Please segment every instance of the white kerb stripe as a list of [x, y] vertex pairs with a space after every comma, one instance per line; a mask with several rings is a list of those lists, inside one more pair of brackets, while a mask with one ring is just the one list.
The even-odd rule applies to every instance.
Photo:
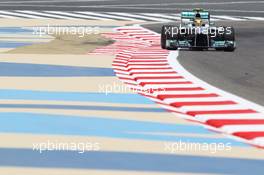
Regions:
[[127, 67], [130, 68], [170, 68], [170, 66], [168, 65], [164, 65], [160, 66], [159, 64], [159, 66], [155, 65], [147, 66], [137, 66], [133, 65], [135, 66], [131, 65]]
[[[202, 98], [168, 98], [164, 100], [165, 102], [169, 103], [184, 102], [205, 102], [218, 101], [222, 101], [229, 100], [225, 97], [204, 97]], [[198, 86], [193, 86], [196, 87]]]
[[146, 72], [144, 73], [153, 72], [170, 72], [175, 71], [173, 69], [169, 68], [167, 69], [153, 69], [139, 70], [132, 70], [129, 72], [133, 73], [136, 72], [134, 73], [141, 72]]
[[153, 93], [156, 95], [169, 95], [167, 94], [173, 95], [188, 94], [197, 94], [197, 93], [201, 94], [205, 94], [212, 93], [207, 90], [195, 90], [193, 91], [158, 91]]
[[153, 65], [158, 64], [166, 64], [168, 63], [164, 61], [162, 62], [130, 62], [127, 64], [132, 65], [139, 64], [137, 65], [143, 64], [147, 64], [151, 65], [155, 64]]
[[117, 73], [116, 74], [117, 77], [126, 78], [132, 79], [134, 78], [130, 76], [132, 75], [121, 74]]
[[[152, 79], [154, 80], [148, 79], [140, 79], [136, 81], [141, 82], [154, 82], [158, 83], [167, 82], [179, 82], [186, 81], [186, 80], [182, 78], [176, 79], [160, 79], [156, 78], [158, 79]], [[166, 92], [169, 93], [171, 94], [171, 92]]]
[[220, 128], [225, 131], [226, 131], [226, 132], [231, 134], [237, 132], [253, 132], [264, 131], [264, 125], [259, 124], [258, 126], [258, 124], [254, 125], [250, 125], [251, 124], [247, 125], [226, 125]]
[[181, 107], [182, 110], [186, 112], [187, 111], [207, 111], [224, 110], [243, 110], [248, 108], [245, 108], [245, 106], [237, 104], [232, 104], [234, 105], [209, 105], [193, 106], [185, 106]]
[[118, 70], [113, 70], [117, 73], [130, 75], [129, 74], [129, 72], [125, 71]]
[[164, 84], [158, 85], [153, 84], [149, 85], [145, 85], [144, 87], [149, 88], [154, 88], [152, 89], [157, 88], [184, 88], [193, 87], [197, 87], [197, 85], [191, 84]]
[[221, 114], [207, 115], [196, 115], [196, 117], [195, 118], [202, 122], [205, 122], [212, 119], [220, 120], [231, 119], [246, 119], [248, 120], [253, 119], [251, 120], [258, 119], [264, 119], [264, 114], [258, 113], [253, 113], [251, 114], [223, 114], [225, 115]]
[[170, 77], [179, 76], [179, 74], [173, 73], [155, 74], [156, 73], [150, 74], [135, 74], [137, 73], [133, 74], [133, 77], [147, 77], [145, 78], [150, 77], [157, 77], [158, 80], [158, 77]]
[[251, 140], [253, 141], [253, 142], [258, 145], [264, 146], [264, 137], [257, 137]]
[[145, 61], [149, 62], [154, 61], [163, 61], [161, 62], [166, 61], [167, 63], [167, 59], [163, 58], [162, 60], [162, 58], [152, 59], [145, 59], [135, 58], [131, 58], [130, 61], [131, 62]]

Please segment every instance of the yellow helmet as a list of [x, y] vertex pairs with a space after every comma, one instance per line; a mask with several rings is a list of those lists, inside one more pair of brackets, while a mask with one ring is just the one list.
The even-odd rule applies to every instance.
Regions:
[[202, 19], [200, 18], [195, 18], [194, 22], [195, 26], [201, 26], [202, 24]]

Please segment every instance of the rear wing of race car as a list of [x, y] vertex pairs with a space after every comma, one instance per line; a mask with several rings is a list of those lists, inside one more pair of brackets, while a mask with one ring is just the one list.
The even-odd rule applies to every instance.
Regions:
[[[192, 20], [194, 19], [197, 12], [198, 11], [184, 11], [182, 12], [181, 13], [181, 18], [182, 20], [187, 19]], [[199, 13], [201, 17], [201, 19], [210, 20], [210, 13], [207, 11], [199, 11]]]

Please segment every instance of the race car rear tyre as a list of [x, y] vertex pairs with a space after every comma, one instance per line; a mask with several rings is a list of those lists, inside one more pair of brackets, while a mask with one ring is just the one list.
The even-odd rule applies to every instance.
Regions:
[[[178, 40], [178, 34], [175, 36], [174, 34], [173, 36], [171, 35], [173, 29], [171, 29], [176, 27], [174, 26], [168, 25], [164, 25], [163, 27], [162, 25], [161, 34], [161, 48], [164, 49], [176, 50], [179, 48], [174, 46], [173, 46], [169, 48], [166, 45], [166, 43], [167, 39], [176, 40]], [[170, 31], [171, 33], [166, 33], [166, 29], [165, 31], [166, 28], [170, 28]]]
[[166, 48], [169, 50], [177, 50], [179, 48], [175, 46], [176, 47], [172, 47]]
[[224, 51], [227, 52], [233, 52], [235, 49], [235, 47], [227, 47], [229, 48], [225, 48]]
[[[225, 41], [231, 41], [235, 42], [235, 31], [233, 27], [230, 27], [229, 30], [226, 26], [225, 28], [225, 32], [224, 37]], [[224, 48], [224, 51], [229, 52], [233, 52], [235, 50], [235, 46], [233, 46], [235, 45]]]
[[221, 48], [215, 48], [216, 51], [223, 51], [225, 49]]
[[170, 27], [172, 27], [168, 25], [164, 25], [163, 27], [162, 25], [161, 34], [161, 48], [163, 49], [167, 49], [166, 44], [167, 37], [168, 39], [169, 37], [165, 32], [165, 28]]
[[224, 38], [227, 42], [227, 40], [231, 41], [235, 41], [235, 31], [233, 27], [228, 27], [230, 28], [226, 27], [225, 28]]
[[161, 35], [161, 47], [162, 49], [166, 49], [166, 39], [165, 30], [165, 26], [162, 26]]

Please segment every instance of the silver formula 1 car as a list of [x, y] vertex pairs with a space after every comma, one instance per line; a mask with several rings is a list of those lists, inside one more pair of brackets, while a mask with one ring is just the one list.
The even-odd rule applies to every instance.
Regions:
[[209, 11], [206, 11], [202, 9], [194, 9], [191, 11], [185, 11], [181, 12], [181, 23], [178, 25], [166, 25], [162, 26], [161, 35], [161, 48], [171, 50], [176, 50], [179, 48], [186, 48], [202, 50], [213, 48], [217, 50], [230, 51], [230, 52], [234, 51], [236, 47], [235, 36], [235, 32], [233, 27], [221, 26], [215, 26], [215, 24], [210, 21], [210, 15]]

